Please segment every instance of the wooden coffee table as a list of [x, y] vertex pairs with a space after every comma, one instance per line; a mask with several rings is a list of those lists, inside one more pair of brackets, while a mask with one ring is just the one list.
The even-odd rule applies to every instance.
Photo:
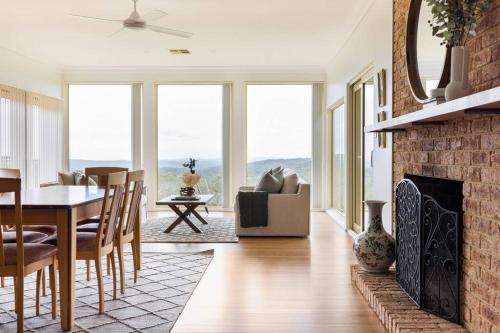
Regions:
[[[193, 229], [197, 233], [201, 233], [201, 230], [187, 217], [192, 213], [200, 222], [204, 224], [209, 224], [196, 210], [197, 207], [206, 205], [214, 196], [213, 194], [204, 194], [202, 195], [197, 195], [198, 200], [173, 200], [174, 196], [170, 196], [166, 198], [162, 199], [155, 204], [160, 205], [166, 205], [170, 207], [179, 217], [163, 232], [167, 233], [171, 232], [173, 229], [183, 221]], [[186, 209], [183, 211], [178, 207], [183, 205]]]

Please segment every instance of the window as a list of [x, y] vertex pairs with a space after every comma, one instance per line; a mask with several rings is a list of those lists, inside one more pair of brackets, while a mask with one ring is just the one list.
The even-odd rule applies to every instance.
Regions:
[[223, 137], [227, 126], [224, 126], [228, 108], [226, 84], [209, 84], [157, 85], [157, 93], [158, 133], [157, 154], [158, 158], [157, 191], [158, 198], [163, 198], [178, 193], [181, 186], [180, 175], [188, 171], [182, 164], [192, 158], [197, 160], [195, 169], [202, 177], [197, 189], [198, 192], [216, 194], [209, 204], [213, 206], [223, 206], [224, 202], [227, 182], [225, 173], [227, 161]]
[[346, 137], [345, 128], [346, 124], [345, 119], [345, 108], [343, 103], [332, 110], [332, 171], [333, 171], [332, 178], [332, 207], [342, 214], [345, 213], [345, 201], [346, 179]]
[[132, 168], [132, 84], [108, 85], [84, 85], [70, 84], [68, 88], [69, 140], [69, 170], [82, 170], [86, 167], [99, 166], [118, 166]]
[[249, 84], [247, 90], [247, 184], [255, 185], [262, 173], [278, 165], [296, 170], [300, 177], [311, 183], [312, 147], [312, 129], [313, 85], [307, 84], [280, 85], [276, 84]]

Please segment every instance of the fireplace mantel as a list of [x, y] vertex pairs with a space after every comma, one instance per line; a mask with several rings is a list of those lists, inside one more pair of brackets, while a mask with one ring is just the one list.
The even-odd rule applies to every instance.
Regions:
[[410, 128], [416, 125], [429, 124], [442, 122], [461, 118], [466, 113], [489, 113], [500, 114], [500, 87], [490, 89], [480, 92], [451, 101], [435, 105], [426, 106], [421, 110], [413, 112], [394, 118], [371, 125], [365, 126], [364, 131], [368, 133], [371, 132], [389, 132], [403, 130]]

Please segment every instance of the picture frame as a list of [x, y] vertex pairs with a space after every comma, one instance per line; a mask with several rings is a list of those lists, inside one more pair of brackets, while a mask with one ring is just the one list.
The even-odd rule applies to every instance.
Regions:
[[378, 96], [379, 107], [383, 107], [386, 106], [386, 71], [385, 69], [381, 69], [377, 74], [377, 78]]

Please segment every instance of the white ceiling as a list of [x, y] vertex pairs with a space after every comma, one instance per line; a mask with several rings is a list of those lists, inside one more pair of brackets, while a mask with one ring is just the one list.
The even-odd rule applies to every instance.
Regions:
[[[117, 19], [127, 18], [131, 11], [133, 3], [129, 0], [4, 0], [1, 6], [0, 37], [1, 46], [46, 63], [65, 66], [325, 66], [341, 47], [374, 0], [155, 0], [139, 0], [138, 11], [143, 14], [156, 8], [165, 11], [170, 15], [155, 22], [154, 24], [195, 33], [191, 39], [178, 38], [147, 31], [129, 32], [111, 37], [107, 37], [121, 27], [119, 23], [87, 21], [68, 17], [68, 13]], [[171, 55], [167, 52], [172, 48], [189, 48], [191, 55]]]

